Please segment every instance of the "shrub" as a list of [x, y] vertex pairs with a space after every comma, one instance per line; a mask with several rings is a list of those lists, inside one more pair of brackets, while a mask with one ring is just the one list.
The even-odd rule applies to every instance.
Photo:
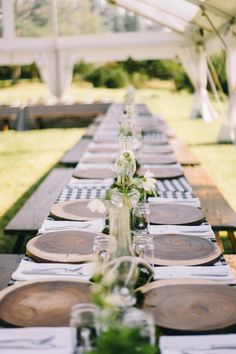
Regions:
[[128, 76], [126, 72], [121, 68], [117, 68], [115, 69], [109, 70], [105, 83], [106, 87], [111, 88], [118, 88], [126, 86], [128, 82]]
[[139, 72], [135, 72], [131, 75], [131, 79], [130, 80], [132, 84], [135, 88], [142, 88], [144, 84], [148, 79], [148, 76], [145, 74]]
[[128, 81], [128, 76], [127, 74], [122, 68], [118, 67], [113, 68], [105, 66], [103, 66], [96, 69], [89, 75], [85, 78], [89, 81], [92, 82], [95, 87], [100, 87], [104, 86], [110, 88], [117, 88], [122, 87], [126, 85]]

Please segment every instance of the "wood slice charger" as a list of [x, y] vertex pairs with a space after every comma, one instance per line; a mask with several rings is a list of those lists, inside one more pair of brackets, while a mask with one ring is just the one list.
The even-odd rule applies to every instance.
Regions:
[[26, 281], [22, 284], [16, 284], [9, 287], [0, 292], [0, 319], [6, 323], [16, 326], [22, 327], [41, 326], [69, 326], [69, 319], [72, 306], [78, 303], [90, 302], [90, 290], [91, 284], [85, 283], [75, 280], [52, 280]]
[[94, 237], [98, 234], [92, 232], [81, 230], [68, 230], [66, 231], [61, 231], [49, 232], [33, 238], [29, 241], [26, 246], [27, 254], [36, 261], [45, 262], [72, 263], [79, 263], [87, 261], [92, 261], [92, 250], [94, 241]]
[[74, 170], [73, 175], [73, 177], [78, 178], [86, 178], [96, 179], [96, 178], [100, 179], [109, 178], [113, 178], [114, 176], [114, 171], [113, 173], [112, 169], [109, 169], [98, 167], [99, 168], [94, 168], [82, 169]]
[[139, 288], [145, 295], [143, 307], [154, 316], [155, 324], [161, 327], [179, 331], [196, 332], [215, 331], [229, 328], [236, 325], [236, 289], [226, 285], [222, 285], [218, 283], [205, 280], [183, 279], [174, 280], [162, 280], [153, 282]]
[[178, 204], [164, 203], [159, 203], [153, 204], [149, 203], [150, 213], [150, 223], [154, 224], [169, 225], [182, 225], [201, 224], [204, 219], [204, 214], [202, 209], [195, 207], [187, 205]]
[[96, 145], [98, 146], [94, 146], [88, 147], [88, 151], [94, 153], [104, 153], [108, 152], [112, 153], [113, 152], [117, 152], [118, 150], [118, 143], [117, 145], [105, 146], [101, 144], [97, 143]]
[[160, 137], [157, 136], [153, 137], [144, 136], [143, 141], [144, 144], [155, 145], [163, 145], [168, 144], [168, 140], [167, 137], [164, 136]]
[[86, 156], [85, 158], [81, 158], [81, 160], [80, 161], [84, 163], [113, 163], [115, 160], [114, 156], [110, 155], [104, 156], [100, 156], [100, 154], [94, 153], [94, 154], [90, 156]]
[[155, 166], [147, 168], [141, 167], [138, 171], [138, 175], [140, 176], [144, 176], [144, 175], [147, 171], [151, 171], [149, 172], [153, 173], [154, 178], [162, 179], [166, 179], [177, 178], [183, 176], [184, 173], [182, 168], [178, 167], [171, 167], [167, 166], [163, 167], [153, 167]]
[[50, 211], [50, 215], [55, 218], [64, 220], [79, 221], [85, 221], [97, 219], [102, 218], [102, 214], [98, 212], [93, 212], [87, 207], [89, 202], [92, 200], [88, 199], [80, 199], [78, 200], [66, 201], [58, 203], [53, 205]]
[[167, 235], [155, 236], [155, 234], [153, 238], [154, 242], [154, 264], [158, 265], [167, 266], [191, 266], [212, 264], [216, 262], [221, 256], [221, 252], [218, 246], [214, 243], [209, 240], [194, 236], [182, 235]]
[[173, 149], [171, 145], [170, 144], [154, 146], [152, 145], [148, 145], [144, 144], [142, 150], [144, 153], [161, 154], [166, 154], [173, 153]]
[[172, 164], [176, 163], [176, 159], [174, 155], [170, 155], [164, 154], [166, 155], [161, 154], [163, 155], [153, 156], [143, 156], [141, 160], [141, 164]]

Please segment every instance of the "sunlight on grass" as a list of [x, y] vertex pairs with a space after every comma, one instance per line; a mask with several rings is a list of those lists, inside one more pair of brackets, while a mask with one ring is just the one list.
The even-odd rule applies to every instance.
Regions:
[[[54, 129], [37, 131], [17, 132], [12, 131], [6, 132], [0, 132], [0, 221], [0, 250], [6, 239], [3, 236], [3, 230], [6, 224], [10, 219], [18, 208], [22, 205], [25, 199], [23, 196], [32, 186], [54, 166], [65, 152], [72, 147], [81, 136], [85, 130], [76, 128], [77, 129]], [[8, 212], [14, 204], [16, 208]]]

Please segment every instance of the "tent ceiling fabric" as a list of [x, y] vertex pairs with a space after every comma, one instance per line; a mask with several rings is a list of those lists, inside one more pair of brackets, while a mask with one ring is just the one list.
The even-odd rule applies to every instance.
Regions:
[[211, 34], [216, 35], [207, 17], [213, 22], [215, 27], [220, 31], [224, 25], [236, 18], [236, 0], [230, 0], [225, 1], [219, 0], [144, 0], [109, 0], [110, 2], [134, 12], [139, 15], [146, 17], [164, 27], [168, 28], [173, 31], [177, 31], [183, 35], [188, 37], [191, 32], [196, 32], [196, 30], [203, 29], [205, 32], [206, 39]]
[[[205, 120], [209, 121], [213, 118], [206, 89], [206, 80], [207, 70], [206, 55], [212, 52], [220, 50], [228, 43], [227, 35], [232, 24], [236, 22], [236, 0], [121, 0], [106, 0], [133, 12], [150, 20], [159, 25], [158, 31], [149, 32], [140, 32], [110, 33], [74, 36], [68, 37], [61, 37], [54, 33], [51, 38], [17, 38], [15, 33], [14, 14], [14, 0], [1, 0], [3, 16], [3, 36], [0, 40], [0, 65], [15, 64], [21, 65], [36, 62], [43, 78], [53, 94], [61, 98], [71, 84], [73, 64], [81, 60], [89, 62], [104, 62], [108, 60], [124, 60], [128, 57], [135, 59], [174, 59], [178, 56], [182, 61], [196, 88], [195, 102], [194, 106], [195, 112], [199, 111]], [[196, 70], [198, 77], [194, 80], [194, 71], [186, 62], [186, 48], [189, 53], [193, 53], [199, 45], [204, 48], [204, 54], [194, 56]], [[230, 101], [232, 105], [230, 123], [235, 122], [236, 101], [234, 88], [234, 98]], [[52, 0], [53, 23], [57, 25], [56, 6], [56, 0]], [[235, 55], [231, 55], [232, 61], [236, 61]]]

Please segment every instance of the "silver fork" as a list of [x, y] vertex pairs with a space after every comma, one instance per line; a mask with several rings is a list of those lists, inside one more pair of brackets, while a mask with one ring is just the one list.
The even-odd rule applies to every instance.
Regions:
[[52, 227], [54, 226], [48, 227], [46, 227], [45, 230], [48, 231], [59, 230], [74, 229], [78, 230], [76, 229], [85, 229], [91, 226], [93, 224], [89, 223], [87, 223], [83, 225], [78, 225], [74, 226], [72, 225], [58, 226]]

